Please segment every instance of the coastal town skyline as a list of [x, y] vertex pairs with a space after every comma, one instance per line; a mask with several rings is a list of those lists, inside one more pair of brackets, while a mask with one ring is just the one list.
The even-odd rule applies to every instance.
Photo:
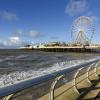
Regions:
[[95, 32], [96, 33], [94, 36], [92, 41], [95, 43], [96, 42], [100, 42], [99, 24], [100, 22], [99, 16], [100, 18], [100, 11], [99, 13], [100, 5], [99, 7], [100, 1], [98, 0], [19, 0], [21, 1], [15, 0], [1, 0], [0, 3], [0, 46], [1, 48], [10, 47], [15, 47], [30, 43], [40, 43], [52, 41], [71, 42], [71, 27], [73, 22], [77, 17], [82, 16], [86, 16], [90, 17], [94, 20]]

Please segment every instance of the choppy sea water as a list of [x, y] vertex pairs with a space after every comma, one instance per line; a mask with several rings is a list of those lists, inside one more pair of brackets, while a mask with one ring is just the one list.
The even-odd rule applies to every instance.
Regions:
[[86, 62], [88, 60], [96, 59], [96, 58], [100, 57], [100, 54], [98, 53], [78, 53], [58, 52], [44, 52], [40, 51], [26, 50], [0, 50], [0, 88], [14, 84], [24, 81], [29, 79], [38, 77], [44, 75], [49, 74], [53, 72], [65, 69], [71, 67], [73, 67], [73, 65], [77, 65]]

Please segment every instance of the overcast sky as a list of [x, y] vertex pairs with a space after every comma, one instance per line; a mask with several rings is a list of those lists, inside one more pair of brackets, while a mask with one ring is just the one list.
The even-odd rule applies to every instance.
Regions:
[[63, 41], [67, 42], [71, 41], [71, 27], [73, 22], [77, 17], [82, 16], [87, 16], [91, 17], [94, 21], [96, 32], [92, 41], [97, 42], [100, 40], [100, 32], [99, 28], [100, 22], [100, 0], [0, 0], [0, 48], [5, 47], [19, 46], [22, 45], [29, 43], [37, 43], [51, 41]]

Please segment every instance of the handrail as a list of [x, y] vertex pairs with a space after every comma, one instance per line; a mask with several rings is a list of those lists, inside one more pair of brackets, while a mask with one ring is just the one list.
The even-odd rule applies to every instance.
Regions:
[[27, 81], [22, 81], [24, 82], [19, 83], [9, 86], [2, 88], [0, 88], [0, 97], [2, 97], [12, 94], [16, 93], [23, 90], [32, 87], [30, 86], [34, 86], [42, 83], [47, 81], [51, 79], [53, 79], [61, 75], [66, 74], [69, 72], [70, 72], [83, 67], [88, 65], [92, 63], [97, 63], [95, 62], [100, 61], [100, 59], [96, 59], [96, 60], [91, 61], [78, 65], [76, 65], [71, 68], [69, 68], [55, 72], [51, 74], [45, 75], [37, 78], [31, 79]]
[[[89, 77], [93, 75], [94, 74], [96, 74], [98, 77], [96, 70], [97, 70], [97, 66], [100, 61], [96, 63], [96, 64], [94, 63], [90, 65], [86, 71], [87, 72], [81, 75], [83, 75], [87, 73], [87, 77], [84, 78], [78, 82], [76, 82], [76, 80], [78, 77], [77, 78], [78, 73], [85, 67], [80, 68], [76, 71], [74, 75], [74, 79], [71, 81], [73, 81], [73, 85], [71, 87], [67, 88], [66, 92], [73, 88], [74, 87], [75, 87], [75, 91], [79, 94], [80, 94], [77, 88], [77, 85], [82, 82], [86, 79], [88, 79], [91, 85], [92, 85], [91, 80], [90, 82]], [[52, 90], [53, 92], [52, 97], [50, 97], [50, 100], [53, 100], [59, 96], [61, 95], [59, 94], [58, 96], [54, 97], [54, 90]], [[89, 74], [89, 71], [91, 71], [90, 68], [95, 64], [94, 69], [93, 68], [94, 72], [95, 73]], [[60, 81], [60, 79], [59, 77], [61, 76], [58, 77]], [[57, 80], [56, 83], [57, 85]], [[53, 87], [53, 89], [54, 89], [54, 88]], [[64, 92], [63, 91], [63, 93], [64, 93]], [[62, 94], [62, 93], [61, 92], [61, 94]]]
[[54, 100], [54, 90], [56, 85], [58, 81], [64, 77], [62, 74], [61, 76], [57, 77], [54, 81], [51, 86], [50, 93], [50, 100]]

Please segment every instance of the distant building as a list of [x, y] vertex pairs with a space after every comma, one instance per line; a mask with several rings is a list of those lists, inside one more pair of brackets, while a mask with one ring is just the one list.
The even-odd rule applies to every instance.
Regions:
[[34, 47], [31, 45], [26, 45], [22, 47], [19, 48], [22, 49], [32, 49]]

